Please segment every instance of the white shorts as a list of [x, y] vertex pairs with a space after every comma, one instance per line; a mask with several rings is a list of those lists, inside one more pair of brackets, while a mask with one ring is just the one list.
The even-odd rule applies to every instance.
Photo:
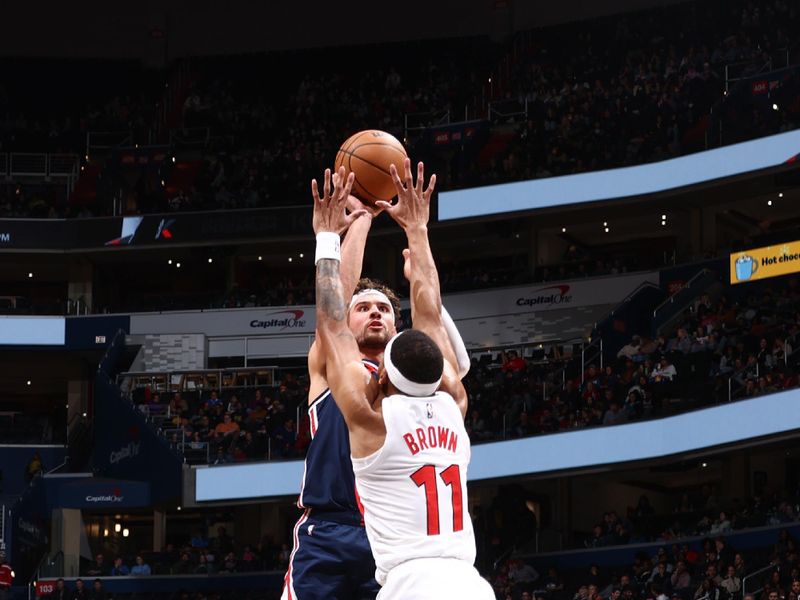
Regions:
[[407, 561], [392, 569], [387, 575], [386, 582], [377, 596], [377, 600], [439, 600], [450, 598], [461, 600], [495, 600], [495, 595], [491, 586], [472, 565], [458, 559], [424, 558]]

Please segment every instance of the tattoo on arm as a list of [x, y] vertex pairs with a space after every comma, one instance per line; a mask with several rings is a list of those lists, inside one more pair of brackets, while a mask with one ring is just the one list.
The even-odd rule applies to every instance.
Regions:
[[345, 322], [347, 312], [343, 296], [342, 282], [340, 276], [340, 262], [332, 259], [321, 259], [317, 266], [316, 277], [316, 298], [318, 310], [322, 316], [333, 321]]

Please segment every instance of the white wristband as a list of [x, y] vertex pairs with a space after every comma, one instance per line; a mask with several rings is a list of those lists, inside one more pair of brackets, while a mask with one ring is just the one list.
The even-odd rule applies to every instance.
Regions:
[[316, 234], [315, 266], [323, 259], [332, 259], [341, 262], [340, 235], [334, 232], [321, 232]]

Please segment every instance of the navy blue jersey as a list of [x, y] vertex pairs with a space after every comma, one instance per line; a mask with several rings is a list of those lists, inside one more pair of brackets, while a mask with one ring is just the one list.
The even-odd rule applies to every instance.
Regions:
[[[300, 508], [310, 508], [317, 513], [326, 512], [347, 512], [360, 514], [359, 505], [350, 455], [350, 446], [348, 429], [344, 417], [331, 394], [330, 388], [326, 390], [311, 402], [308, 408], [311, 440], [305, 461], [304, 474], [298, 504]], [[363, 360], [364, 364], [376, 376], [379, 367], [372, 361]]]

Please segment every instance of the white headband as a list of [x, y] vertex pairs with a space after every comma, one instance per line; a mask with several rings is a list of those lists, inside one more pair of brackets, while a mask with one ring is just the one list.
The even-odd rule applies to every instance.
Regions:
[[394, 306], [386, 294], [379, 290], [372, 288], [366, 288], [353, 295], [348, 308], [351, 309], [366, 295], [376, 295], [391, 308], [391, 314], [394, 321]]
[[442, 379], [441, 375], [435, 382], [429, 383], [422, 383], [414, 382], [405, 377], [392, 362], [391, 357], [391, 352], [394, 341], [402, 334], [402, 332], [393, 337], [386, 346], [383, 357], [383, 363], [391, 383], [400, 391], [410, 396], [419, 397], [423, 397], [432, 396], [438, 388]]

